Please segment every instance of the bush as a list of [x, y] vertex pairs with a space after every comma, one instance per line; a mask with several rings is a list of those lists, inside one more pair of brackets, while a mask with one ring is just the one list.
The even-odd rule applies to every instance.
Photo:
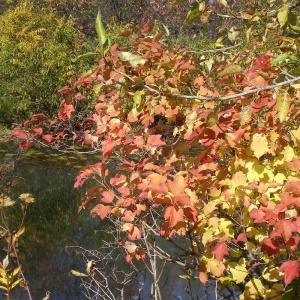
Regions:
[[1, 123], [6, 125], [23, 120], [31, 114], [39, 111], [43, 111], [50, 116], [57, 109], [59, 102], [55, 95], [56, 90], [64, 84], [65, 80], [73, 74], [78, 72], [79, 64], [72, 63], [71, 59], [78, 55], [82, 46], [82, 35], [74, 29], [74, 21], [71, 17], [67, 19], [58, 17], [55, 11], [48, 7], [37, 9], [29, 2], [23, 1], [14, 8], [7, 10], [4, 14], [0, 16], [0, 94], [0, 105]]

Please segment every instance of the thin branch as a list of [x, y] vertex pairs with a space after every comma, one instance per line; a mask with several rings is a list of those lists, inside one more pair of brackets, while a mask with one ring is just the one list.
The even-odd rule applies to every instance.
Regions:
[[119, 71], [115, 69], [113, 70], [115, 71], [127, 78], [141, 87], [153, 93], [161, 96], [165, 96], [170, 98], [179, 99], [201, 100], [202, 101], [221, 101], [234, 99], [261, 92], [262, 91], [270, 90], [283, 86], [293, 83], [300, 80], [300, 76], [295, 77], [290, 79], [276, 84], [260, 87], [243, 92], [226, 96], [216, 97], [208, 97], [192, 95], [179, 95], [170, 93], [162, 92], [140, 82], [137, 82], [131, 77], [125, 73]]
[[192, 50], [188, 50], [184, 52], [184, 54], [189, 53], [196, 53], [194, 54], [201, 53], [212, 53], [223, 52], [227, 50], [235, 48], [243, 44], [241, 43], [243, 42], [241, 42], [237, 44], [229, 47], [220, 48], [216, 49], [206, 50], [198, 50], [196, 51]]

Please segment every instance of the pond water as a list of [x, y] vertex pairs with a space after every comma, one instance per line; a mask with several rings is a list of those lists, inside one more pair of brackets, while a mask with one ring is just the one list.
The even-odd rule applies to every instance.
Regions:
[[[21, 193], [31, 193], [36, 201], [29, 205], [25, 220], [25, 232], [19, 242], [19, 254], [33, 299], [42, 299], [47, 291], [51, 291], [51, 299], [85, 299], [80, 290], [80, 279], [69, 275], [71, 269], [82, 269], [82, 257], [78, 257], [66, 249], [66, 246], [74, 246], [78, 245], [90, 249], [98, 248], [104, 237], [96, 233], [106, 224], [96, 218], [92, 218], [87, 211], [77, 212], [84, 191], [73, 189], [74, 179], [80, 168], [90, 160], [95, 160], [95, 157], [69, 155], [69, 156], [44, 151], [30, 150], [25, 153], [14, 164], [14, 174], [19, 178], [11, 192], [11, 198], [17, 200]], [[18, 151], [18, 147], [13, 143], [0, 144], [0, 162], [9, 159], [13, 160]], [[9, 216], [12, 224], [18, 224], [21, 217], [20, 208], [18, 205], [11, 207]], [[16, 299], [28, 299], [24, 289], [16, 289], [13, 293]]]
[[[88, 249], [97, 249], [102, 245], [104, 240], [110, 240], [110, 235], [104, 233], [109, 224], [89, 215], [88, 211], [77, 212], [85, 189], [77, 190], [73, 188], [74, 180], [81, 166], [98, 161], [100, 157], [93, 156], [65, 155], [45, 150], [30, 150], [25, 153], [15, 162], [13, 172], [19, 178], [11, 192], [11, 198], [17, 200], [21, 193], [31, 193], [36, 201], [29, 205], [25, 220], [26, 229], [19, 242], [19, 255], [33, 300], [44, 298], [47, 291], [51, 292], [51, 300], [86, 299], [85, 292], [81, 279], [70, 274], [71, 269], [85, 272], [86, 266], [82, 256], [73, 246], [78, 246]], [[163, 294], [162, 299], [184, 299], [188, 300], [195, 299], [215, 299], [215, 286], [203, 288], [198, 279], [190, 282], [188, 287], [186, 280], [179, 279], [180, 271], [172, 264], [165, 269], [162, 278], [162, 288]], [[132, 299], [147, 300], [154, 299], [151, 294], [152, 278], [143, 267], [140, 272], [136, 272], [136, 277], [132, 282], [132, 296], [125, 296], [123, 300]], [[12, 142], [0, 143], [0, 163], [8, 159], [13, 160], [18, 151], [18, 147]], [[21, 218], [20, 205], [14, 205], [9, 211], [9, 217], [11, 224], [18, 224]], [[29, 299], [26, 291], [22, 288], [14, 288], [11, 299]], [[0, 262], [5, 257], [5, 253], [0, 246]], [[90, 299], [104, 299], [100, 297], [90, 297]], [[129, 267], [121, 265], [121, 269]]]

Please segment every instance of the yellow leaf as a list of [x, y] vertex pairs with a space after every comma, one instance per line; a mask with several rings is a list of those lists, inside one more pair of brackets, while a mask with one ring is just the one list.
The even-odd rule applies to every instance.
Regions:
[[300, 144], [300, 127], [296, 130], [291, 130], [292, 136], [297, 143], [299, 147]]
[[240, 249], [234, 248], [236, 249], [231, 249], [230, 252], [230, 257], [238, 258], [242, 255], [242, 251]]
[[259, 296], [263, 296], [265, 292], [265, 288], [264, 287], [260, 280], [261, 279], [253, 278], [245, 285], [245, 289], [244, 294], [246, 297], [246, 299], [252, 299], [250, 300], [258, 299]]
[[14, 269], [14, 272], [13, 270], [12, 276], [13, 276], [17, 275], [20, 271], [20, 267], [16, 267], [18, 268]]
[[292, 161], [295, 156], [296, 158], [296, 155], [293, 148], [289, 146], [287, 146], [283, 149], [282, 153], [284, 156], [284, 160], [287, 161]]
[[246, 182], [247, 178], [245, 174], [243, 173], [245, 172], [240, 171], [236, 173], [235, 173], [232, 178], [232, 184], [231, 188], [237, 187], [240, 186], [244, 186], [244, 185]]
[[5, 278], [7, 273], [6, 272], [4, 268], [0, 267], [0, 278], [3, 277]]
[[208, 230], [207, 228], [203, 234], [202, 238], [202, 242], [204, 246], [208, 243], [207, 242], [211, 240], [215, 234], [215, 229], [213, 228], [209, 228]]
[[232, 262], [228, 264], [229, 269], [231, 273], [233, 281], [235, 281], [237, 283], [241, 283], [247, 277], [248, 273], [247, 269], [244, 267], [239, 265], [235, 262]]
[[78, 277], [87, 277], [88, 275], [84, 273], [79, 272], [74, 270], [71, 270], [71, 274]]
[[224, 263], [220, 262], [214, 258], [211, 258], [206, 261], [206, 266], [207, 270], [213, 274], [214, 276], [219, 277], [222, 275], [225, 269]]
[[266, 136], [262, 134], [257, 133], [253, 135], [253, 139], [250, 147], [253, 152], [255, 157], [259, 158], [258, 159], [265, 154], [271, 152], [268, 145], [268, 141]]
[[284, 277], [282, 271], [281, 273], [278, 267], [274, 267], [270, 268], [266, 267], [263, 271], [262, 274], [263, 278], [268, 281], [272, 282], [276, 282], [282, 280], [283, 280]]
[[247, 180], [250, 182], [260, 181], [260, 180], [263, 176], [263, 175], [265, 168], [265, 167], [256, 162], [252, 161], [248, 161], [245, 166], [248, 170], [247, 175]]
[[22, 280], [22, 278], [20, 278], [14, 282], [10, 287], [10, 289], [12, 289], [19, 284]]
[[233, 227], [233, 225], [231, 221], [224, 218], [220, 218], [220, 222], [218, 227], [221, 233], [222, 231], [226, 236], [230, 237], [234, 237], [234, 231], [232, 227]]
[[[275, 175], [274, 180], [277, 184], [278, 183], [283, 184], [285, 182], [286, 178], [286, 177], [283, 173], [279, 173]], [[276, 190], [280, 189], [282, 187], [277, 187], [279, 188], [273, 188]], [[272, 191], [274, 191], [273, 189], [272, 187]]]
[[283, 91], [279, 96], [277, 100], [277, 108], [279, 116], [279, 118], [280, 122], [284, 122], [287, 118], [290, 108], [290, 100], [291, 100], [289, 95], [287, 91]]

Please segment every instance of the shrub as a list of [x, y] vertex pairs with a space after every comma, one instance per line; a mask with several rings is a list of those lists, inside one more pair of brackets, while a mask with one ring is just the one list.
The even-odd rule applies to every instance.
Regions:
[[71, 59], [75, 57], [79, 52], [82, 45], [82, 36], [74, 28], [74, 20], [57, 17], [56, 11], [48, 7], [44, 7], [38, 10], [28, 1], [23, 1], [17, 6], [6, 11], [0, 18], [0, 104], [1, 124], [8, 124], [12, 122], [17, 122], [27, 117], [32, 113], [39, 111], [43, 111], [50, 116], [57, 108], [59, 104], [54, 93], [60, 86], [64, 85], [64, 81], [76, 71], [79, 64], [71, 64]]

